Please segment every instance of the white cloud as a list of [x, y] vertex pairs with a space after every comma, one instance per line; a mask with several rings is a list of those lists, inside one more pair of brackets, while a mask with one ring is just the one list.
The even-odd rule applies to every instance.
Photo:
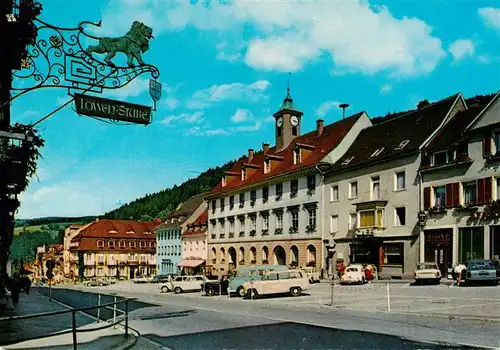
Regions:
[[104, 97], [114, 98], [121, 99], [126, 99], [129, 97], [136, 97], [144, 93], [149, 91], [149, 79], [143, 78], [141, 77], [137, 77], [126, 85], [124, 87], [113, 90], [107, 90], [103, 93]]
[[184, 113], [176, 115], [171, 115], [166, 117], [162, 120], [159, 122], [165, 125], [171, 125], [175, 122], [180, 122], [184, 123], [193, 124], [201, 123], [205, 119], [204, 114], [205, 113], [201, 111], [197, 111], [193, 113]]
[[234, 127], [230, 127], [229, 130], [233, 132], [249, 132], [261, 130], [260, 129], [262, 125], [262, 122], [258, 120], [254, 124], [250, 125], [245, 125]]
[[244, 100], [248, 102], [254, 102], [262, 100], [266, 98], [265, 92], [271, 85], [269, 81], [265, 80], [260, 80], [251, 84], [235, 83], [218, 85], [214, 85], [206, 89], [196, 91], [186, 103], [186, 107], [192, 109], [199, 109], [208, 107], [214, 104], [229, 100]]
[[473, 56], [475, 51], [475, 46], [473, 41], [469, 39], [459, 39], [450, 44], [450, 45], [448, 50], [456, 61], [460, 60], [468, 56]]
[[337, 101], [325, 101], [321, 105], [320, 104], [316, 110], [317, 117], [324, 118], [331, 110], [338, 109], [341, 103]]
[[22, 114], [22, 118], [28, 118], [38, 116], [40, 116], [41, 113], [39, 111], [31, 109], [26, 109]]
[[235, 113], [231, 118], [231, 121], [234, 123], [240, 123], [251, 120], [253, 119], [253, 115], [250, 110], [242, 109], [238, 108]]
[[381, 87], [380, 92], [382, 93], [386, 93], [392, 91], [392, 85], [388, 84], [385, 84]]
[[184, 135], [191, 136], [210, 136], [223, 135], [227, 135], [230, 133], [229, 132], [221, 128], [212, 129], [208, 128], [204, 128], [196, 126], [194, 126], [184, 131]]
[[216, 59], [231, 62], [235, 62], [242, 57], [242, 52], [241, 52], [245, 45], [241, 41], [230, 45], [227, 39], [216, 45], [217, 53]]
[[478, 9], [478, 13], [479, 17], [483, 20], [484, 24], [489, 27], [498, 30], [500, 30], [500, 8], [495, 8], [490, 7], [486, 8], [482, 8]]
[[271, 115], [265, 118], [264, 119], [264, 123], [274, 123], [275, 121], [275, 120], [274, 116]]
[[[443, 50], [441, 40], [432, 34], [432, 27], [422, 20], [405, 16], [398, 18], [394, 17], [386, 6], [372, 6], [365, 0], [318, 2], [302, 0], [292, 2], [283, 0], [258, 2], [245, 0], [221, 1], [211, 1], [209, 6], [199, 1], [196, 5], [186, 1], [165, 1], [143, 2], [129, 0], [124, 2], [112, 1], [104, 10], [103, 23], [109, 27], [100, 29], [100, 34], [107, 31], [117, 35], [123, 35], [129, 28], [129, 23], [135, 19], [142, 20], [153, 28], [155, 37], [166, 31], [178, 31], [190, 26], [200, 30], [209, 30], [222, 37], [236, 31], [240, 34], [247, 25], [256, 33], [249, 39], [244, 57], [247, 64], [256, 69], [275, 70], [299, 70], [310, 61], [317, 59], [324, 54], [329, 54], [337, 69], [373, 74], [382, 71], [388, 71], [395, 75], [415, 75], [429, 73], [447, 53]], [[224, 55], [232, 44], [226, 44], [223, 48]], [[490, 8], [485, 14], [493, 16]], [[239, 59], [235, 55], [230, 59]]]
[[168, 98], [164, 99], [165, 103], [164, 101], [165, 106], [169, 108], [170, 109], [174, 109], [180, 104], [179, 100], [174, 97], [166, 97]]

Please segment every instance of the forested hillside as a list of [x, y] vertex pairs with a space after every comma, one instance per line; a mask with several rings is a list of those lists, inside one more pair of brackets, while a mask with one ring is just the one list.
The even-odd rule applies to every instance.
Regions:
[[33, 226], [23, 226], [17, 233], [10, 248], [10, 258], [18, 261], [22, 259], [26, 262], [32, 261], [35, 258], [36, 248], [45, 245], [52, 244], [63, 243], [63, 235], [64, 229], [67, 225], [67, 223], [50, 223], [52, 224]]
[[105, 214], [103, 218], [114, 219], [129, 219], [147, 221], [157, 218], [165, 219], [166, 216], [175, 211], [178, 206], [192, 196], [208, 191], [216, 185], [221, 179], [225, 171], [228, 171], [235, 162], [231, 161], [220, 167], [212, 168], [200, 174], [197, 178], [191, 179], [183, 183], [179, 186], [175, 185], [171, 188], [152, 194], [147, 194], [143, 197]]

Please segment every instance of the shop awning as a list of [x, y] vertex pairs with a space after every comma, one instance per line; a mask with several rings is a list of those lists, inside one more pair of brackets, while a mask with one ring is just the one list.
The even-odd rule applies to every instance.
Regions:
[[204, 263], [205, 261], [206, 260], [196, 259], [197, 260], [191, 259], [185, 259], [187, 260], [182, 260], [181, 262], [177, 264], [177, 266], [182, 267], [190, 268], [194, 268]]

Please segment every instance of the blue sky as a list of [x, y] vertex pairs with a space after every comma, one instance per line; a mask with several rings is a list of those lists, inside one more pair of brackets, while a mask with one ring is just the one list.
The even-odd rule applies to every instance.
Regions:
[[[422, 99], [436, 100], [461, 91], [465, 96], [495, 92], [500, 89], [500, 10], [496, 1], [426, 1], [426, 7], [420, 1], [292, 1], [248, 1], [228, 0], [222, 5], [215, 1], [210, 2], [157, 0], [151, 1], [54, 0], [43, 2], [42, 19], [62, 27], [73, 27], [83, 20], [102, 21], [102, 27], [91, 31], [101, 36], [120, 36], [125, 34], [134, 20], [140, 20], [152, 27], [154, 37], [143, 60], [159, 67], [164, 91], [153, 123], [147, 127], [109, 125], [77, 114], [69, 106], [40, 125], [41, 134], [46, 140], [38, 175], [23, 195], [18, 217], [25, 218], [53, 215], [69, 216], [102, 214], [124, 203], [182, 182], [204, 170], [240, 156], [249, 148], [259, 149], [264, 141], [274, 144], [274, 125], [270, 116], [278, 109], [286, 92], [286, 81], [290, 71], [292, 95], [297, 105], [304, 113], [302, 131], [312, 130], [319, 116], [328, 124], [342, 117], [337, 105], [341, 102], [350, 103], [349, 113], [365, 110], [372, 117], [412, 108]], [[13, 102], [13, 120], [24, 123], [34, 122], [68, 99], [66, 89], [34, 91]], [[152, 106], [148, 91], [148, 75], [104, 96]]]

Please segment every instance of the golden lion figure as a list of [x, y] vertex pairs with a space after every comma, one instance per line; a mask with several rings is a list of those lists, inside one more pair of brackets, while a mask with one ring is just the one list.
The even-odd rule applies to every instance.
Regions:
[[134, 21], [129, 31], [125, 36], [117, 38], [103, 38], [91, 37], [100, 40], [97, 46], [89, 46], [86, 50], [87, 54], [92, 55], [93, 52], [100, 54], [108, 53], [104, 59], [104, 61], [111, 66], [115, 66], [115, 64], [111, 61], [118, 51], [127, 55], [127, 65], [130, 67], [134, 67], [134, 57], [141, 66], [145, 64], [142, 58], [142, 53], [145, 53], [149, 48], [149, 41], [154, 38], [152, 34], [153, 30], [149, 27], [138, 21]]

